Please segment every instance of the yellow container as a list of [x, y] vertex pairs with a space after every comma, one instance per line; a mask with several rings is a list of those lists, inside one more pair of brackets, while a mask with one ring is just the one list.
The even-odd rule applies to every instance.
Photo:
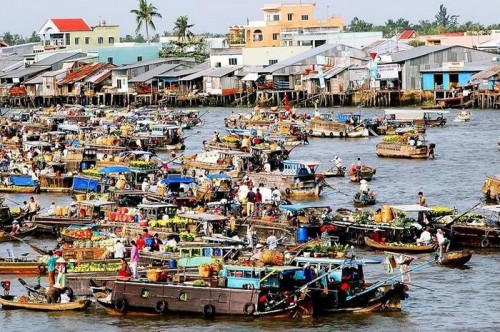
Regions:
[[57, 206], [55, 211], [55, 215], [58, 216], [62, 216], [63, 214], [63, 207], [61, 206]]
[[69, 207], [65, 206], [63, 206], [62, 209], [62, 215], [67, 216], [69, 213]]
[[378, 223], [382, 222], [382, 215], [380, 212], [379, 214], [375, 214], [374, 217], [374, 221]]
[[85, 200], [86, 195], [84, 194], [76, 194], [75, 197], [77, 201], [81, 201]]
[[382, 208], [382, 222], [389, 222], [393, 220], [393, 216], [391, 208], [387, 205], [383, 205]]
[[160, 186], [158, 187], [157, 188], [157, 195], [162, 196], [164, 195], [165, 191], [165, 187]]

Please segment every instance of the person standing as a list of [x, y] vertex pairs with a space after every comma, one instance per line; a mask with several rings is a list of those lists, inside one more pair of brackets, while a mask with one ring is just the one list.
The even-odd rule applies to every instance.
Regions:
[[274, 186], [274, 190], [272, 192], [273, 201], [278, 205], [281, 200], [281, 193], [276, 186], [275, 188]]
[[357, 160], [357, 166], [361, 167], [362, 165], [361, 159], [358, 157]]
[[266, 244], [268, 245], [269, 250], [274, 250], [277, 248], [278, 242], [277, 238], [272, 231], [269, 231], [269, 235], [266, 240]]
[[32, 220], [34, 215], [40, 210], [40, 206], [33, 196], [31, 198], [30, 196], [30, 201], [28, 204], [28, 214], [27, 216], [30, 221]]
[[161, 239], [159, 239], [159, 234], [157, 233], [155, 233], [153, 239], [153, 241], [151, 245], [151, 251], [160, 251], [160, 245], [164, 244], [163, 243]]
[[254, 213], [258, 216], [261, 216], [262, 197], [262, 195], [259, 188], [256, 189], [255, 198], [255, 205], [256, 213]]
[[249, 191], [248, 192], [246, 197], [247, 199], [247, 215], [248, 217], [253, 215], [255, 211], [255, 203], [256, 193], [251, 190]]
[[60, 284], [63, 289], [66, 285], [66, 280], [67, 264], [66, 260], [62, 257], [61, 257], [57, 259], [56, 263], [59, 263], [58, 271], [57, 280], [56, 284]]
[[57, 260], [52, 250], [50, 251], [49, 252], [49, 257], [47, 260], [47, 267], [48, 275], [49, 287], [52, 287], [55, 283], [55, 276], [56, 262]]
[[139, 255], [139, 251], [136, 243], [133, 239], [131, 242], [131, 255], [130, 264], [133, 278], [138, 278], [138, 263], [140, 259]]
[[141, 234], [138, 234], [136, 238], [136, 244], [138, 248], [138, 250], [143, 250], [146, 245], [144, 240]]
[[117, 240], [114, 246], [114, 258], [117, 259], [121, 259], [125, 257], [126, 249], [124, 245], [122, 244], [120, 240]]

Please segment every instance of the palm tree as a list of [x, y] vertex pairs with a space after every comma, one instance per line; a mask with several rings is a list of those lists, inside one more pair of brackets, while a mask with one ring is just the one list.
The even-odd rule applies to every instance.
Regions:
[[153, 20], [154, 17], [162, 18], [161, 14], [157, 12], [157, 8], [151, 3], [147, 4], [147, 0], [139, 0], [139, 9], [134, 9], [129, 12], [136, 15], [136, 25], [137, 23], [136, 31], [136, 35], [140, 31], [144, 23], [146, 30], [146, 34], [147, 40], [149, 43], [149, 26], [154, 30], [156, 30]]
[[177, 18], [177, 20], [173, 23], [175, 24], [174, 31], [176, 37], [183, 41], [187, 38], [189, 41], [194, 37], [194, 33], [189, 30], [191, 28], [195, 25], [193, 24], [188, 24], [188, 16], [181, 16]]

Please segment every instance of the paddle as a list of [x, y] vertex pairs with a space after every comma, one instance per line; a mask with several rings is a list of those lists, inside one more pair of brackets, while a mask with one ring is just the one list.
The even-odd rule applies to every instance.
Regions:
[[466, 214], [468, 213], [483, 203], [482, 199], [480, 202], [476, 204], [472, 207], [457, 217], [453, 218], [449, 223], [445, 224], [445, 227], [449, 227], [451, 226], [462, 217]]
[[348, 194], [343, 192], [329, 184], [327, 181], [324, 181], [323, 184], [324, 186], [329, 188], [335, 191], [337, 191], [337, 192], [346, 196], [351, 196]]

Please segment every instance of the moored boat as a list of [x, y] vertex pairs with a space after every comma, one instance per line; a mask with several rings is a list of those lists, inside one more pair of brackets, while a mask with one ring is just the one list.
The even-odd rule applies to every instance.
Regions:
[[380, 157], [398, 158], [421, 159], [428, 159], [433, 153], [431, 155], [431, 150], [433, 151], [436, 145], [432, 144], [426, 145], [417, 135], [404, 134], [406, 135], [393, 135], [384, 137], [383, 141], [376, 145], [376, 154]]
[[469, 250], [462, 250], [460, 251], [451, 251], [443, 254], [443, 255], [439, 261], [438, 259], [438, 264], [443, 266], [456, 267], [462, 266], [466, 264], [470, 260], [472, 256], [472, 252]]
[[493, 203], [500, 204], [500, 175], [491, 175], [487, 176], [482, 188], [482, 193], [487, 201]]

